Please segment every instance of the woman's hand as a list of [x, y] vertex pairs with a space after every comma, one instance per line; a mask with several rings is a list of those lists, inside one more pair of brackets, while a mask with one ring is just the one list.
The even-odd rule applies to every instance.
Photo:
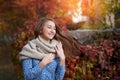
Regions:
[[65, 63], [65, 57], [62, 45], [61, 41], [60, 43], [57, 44], [55, 48], [56, 51], [58, 56], [60, 59], [60, 65], [66, 64]]
[[40, 63], [40, 67], [42, 67], [42, 68], [49, 63], [52, 62], [55, 57], [55, 55], [51, 53], [50, 54], [46, 54], [46, 55], [42, 60]]

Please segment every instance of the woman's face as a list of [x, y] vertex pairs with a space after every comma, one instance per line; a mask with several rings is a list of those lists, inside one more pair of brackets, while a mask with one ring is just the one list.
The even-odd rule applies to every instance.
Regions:
[[41, 37], [48, 41], [49, 41], [54, 38], [55, 34], [56, 34], [56, 30], [55, 23], [49, 20], [50, 21], [45, 22], [43, 25], [43, 29], [41, 35]]

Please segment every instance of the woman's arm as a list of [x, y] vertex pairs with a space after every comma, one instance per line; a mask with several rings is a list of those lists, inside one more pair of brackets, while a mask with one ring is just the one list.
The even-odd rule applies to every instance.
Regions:
[[41, 66], [39, 67], [43, 67], [42, 68], [48, 64], [48, 63], [52, 62], [55, 56], [54, 54], [50, 53], [51, 54], [46, 54], [46, 56], [44, 57], [39, 65]]
[[55, 80], [63, 80], [65, 73], [65, 64], [61, 65], [60, 64], [60, 60], [59, 59], [57, 60], [58, 64], [56, 71]]
[[65, 57], [64, 53], [61, 42], [57, 45], [56, 45], [55, 49], [57, 52], [57, 54], [59, 58], [57, 61], [59, 63], [57, 67], [55, 79], [56, 77], [56, 80], [63, 80], [65, 72]]
[[32, 80], [38, 77], [39, 76], [41, 76], [42, 71], [44, 67], [54, 59], [54, 55], [50, 53], [51, 54], [47, 54], [39, 63], [38, 61], [38, 65], [37, 63], [33, 68], [33, 62], [32, 64], [33, 60], [33, 59], [30, 58], [22, 60], [22, 65], [23, 69], [24, 77], [25, 80]]
[[37, 66], [36, 64], [33, 68], [32, 59], [25, 59], [23, 60], [22, 61], [22, 65], [24, 77], [25, 80], [32, 80], [38, 76], [40, 76], [40, 74], [42, 70], [43, 69], [39, 66], [39, 62]]
[[61, 41], [60, 43], [57, 44], [55, 48], [56, 51], [58, 56], [60, 59], [60, 65], [64, 65], [65, 63], [65, 57], [62, 45]]

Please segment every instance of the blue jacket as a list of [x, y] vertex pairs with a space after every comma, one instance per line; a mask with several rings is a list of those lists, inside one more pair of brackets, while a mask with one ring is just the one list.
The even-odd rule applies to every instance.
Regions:
[[63, 80], [63, 79], [65, 72], [65, 65], [60, 66], [59, 63], [60, 59], [59, 58], [55, 58], [52, 62], [48, 64], [43, 68], [42, 68], [39, 66], [40, 60], [30, 58], [22, 60], [22, 65], [24, 76], [24, 80]]

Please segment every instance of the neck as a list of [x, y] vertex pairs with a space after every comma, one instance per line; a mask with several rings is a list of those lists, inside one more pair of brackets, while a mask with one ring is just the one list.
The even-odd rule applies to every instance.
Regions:
[[46, 43], [50, 43], [50, 39], [46, 39], [44, 36], [40, 35], [41, 37]]

